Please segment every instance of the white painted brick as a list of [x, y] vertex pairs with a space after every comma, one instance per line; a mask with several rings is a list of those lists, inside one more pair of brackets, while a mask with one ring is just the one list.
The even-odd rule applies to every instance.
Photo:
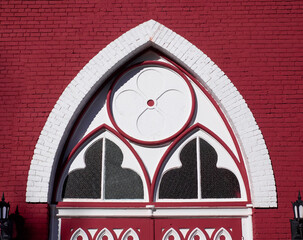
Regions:
[[185, 52], [189, 50], [192, 45], [193, 44], [191, 44], [187, 41], [184, 40], [182, 43], [182, 45], [179, 52], [178, 53], [177, 57], [183, 62], [186, 61], [186, 57]]
[[200, 55], [196, 53], [196, 48], [195, 50], [195, 54], [194, 52], [192, 58], [188, 63], [188, 67], [193, 68], [191, 67], [196, 66], [197, 61], [200, 59]]
[[166, 29], [166, 30], [163, 35], [161, 39], [158, 44], [163, 48], [163, 46], [166, 45], [164, 44], [168, 42], [171, 35], [172, 35], [172, 31], [170, 29]]
[[163, 27], [163, 25], [161, 25], [161, 26], [157, 32], [156, 33], [153, 39], [153, 42], [159, 46], [161, 46], [161, 42], [165, 35], [168, 30], [167, 28]]
[[170, 35], [169, 36], [169, 37], [166, 42], [163, 43], [162, 48], [167, 51], [170, 52], [172, 51], [170, 51], [174, 45], [175, 39], [177, 35], [176, 33], [172, 31]]
[[153, 27], [154, 32], [153, 30], [153, 35], [151, 37], [153, 43], [154, 41], [154, 44], [157, 40], [157, 39], [161, 33], [163, 26], [164, 25], [157, 25], [155, 30], [155, 27]]
[[149, 41], [149, 39], [151, 35], [149, 32], [150, 32], [150, 28], [146, 25], [140, 24], [142, 25], [140, 25], [136, 28], [131, 30], [133, 34], [133, 35], [138, 36], [136, 35], [140, 36], [140, 41], [144, 42]]
[[168, 51], [175, 56], [176, 56], [175, 54], [179, 46], [180, 38], [180, 36], [179, 35], [175, 34], [173, 38], [170, 41], [168, 46], [170, 47], [166, 49]]
[[169, 30], [168, 30], [160, 43], [161, 47], [163, 48], [167, 48], [168, 46], [171, 42], [175, 35], [173, 31]]

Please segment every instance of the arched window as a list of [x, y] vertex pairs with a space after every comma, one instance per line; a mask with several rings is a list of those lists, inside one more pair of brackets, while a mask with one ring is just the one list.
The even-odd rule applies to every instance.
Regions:
[[[113, 239], [203, 239], [235, 239], [242, 235], [241, 216], [243, 209], [251, 201], [248, 180], [242, 155], [234, 134], [223, 114], [207, 92], [188, 72], [158, 52], [151, 49], [136, 57], [109, 79], [88, 102], [74, 126], [62, 156], [62, 169], [54, 197], [58, 203], [61, 233], [62, 239], [75, 239], [79, 236], [89, 239], [95, 236], [100, 240], [104, 236]], [[129, 219], [126, 223], [124, 217], [144, 217], [144, 221], [139, 224], [139, 220]], [[198, 217], [191, 221], [185, 218], [193, 217], [198, 213]], [[149, 232], [154, 224], [155, 229], [151, 236]], [[217, 222], [208, 218], [218, 216]], [[182, 224], [174, 217], [183, 218]], [[120, 223], [117, 225], [114, 220], [118, 218]], [[165, 217], [167, 221], [157, 219]], [[94, 221], [88, 219], [98, 217]], [[211, 212], [206, 213], [203, 208]], [[230, 212], [231, 207], [235, 212]], [[88, 208], [92, 210], [84, 212]]]
[[[243, 196], [243, 199], [246, 199], [245, 188], [241, 175], [234, 160], [222, 146], [214, 139], [210, 136], [199, 132], [198, 133], [185, 140], [171, 156], [166, 164], [163, 164], [163, 171], [159, 186], [158, 195], [158, 200], [171, 199], [190, 199], [198, 201], [213, 199], [237, 200], [241, 198], [241, 191]], [[241, 183], [242, 191], [240, 189], [239, 180]]]
[[147, 199], [147, 192], [146, 187], [144, 192], [143, 182], [146, 184], [144, 180], [144, 175], [137, 159], [130, 149], [121, 140], [104, 128], [95, 132], [87, 139], [78, 145], [74, 153], [70, 156], [68, 172], [62, 186], [62, 198], [70, 201], [84, 199], [87, 201], [88, 199], [101, 200], [138, 199], [142, 200]]

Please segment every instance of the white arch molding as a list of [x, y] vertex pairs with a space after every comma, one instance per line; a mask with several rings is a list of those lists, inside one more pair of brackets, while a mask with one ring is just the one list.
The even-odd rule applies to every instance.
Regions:
[[48, 118], [37, 142], [28, 175], [26, 202], [36, 202], [45, 203], [49, 201], [52, 190], [52, 170], [56, 163], [56, 156], [60, 151], [61, 141], [64, 137], [69, 124], [73, 121], [73, 117], [80, 109], [84, 100], [89, 98], [98, 87], [119, 67], [141, 51], [151, 46], [161, 51], [192, 73], [209, 92], [218, 103], [225, 114], [236, 135], [244, 154], [250, 183], [253, 207], [277, 207], [275, 182], [271, 162], [266, 145], [261, 132], [252, 114], [243, 98], [229, 79], [203, 52], [179, 35], [154, 20], [149, 20], [125, 33], [102, 50], [93, 58], [89, 62], [70, 83], [64, 91], [55, 105]]

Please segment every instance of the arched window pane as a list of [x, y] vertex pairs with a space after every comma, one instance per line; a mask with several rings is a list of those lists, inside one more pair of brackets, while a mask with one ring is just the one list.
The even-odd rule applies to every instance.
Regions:
[[76, 170], [70, 173], [67, 177], [64, 184], [63, 193], [63, 198], [101, 198], [101, 173], [102, 151], [103, 139], [99, 139], [99, 140], [92, 144], [87, 150], [84, 156], [85, 160], [86, 167], [83, 169]]
[[196, 143], [196, 139], [192, 139], [189, 143], [185, 145], [180, 154], [180, 160], [182, 164], [181, 168], [171, 170], [166, 173], [162, 178], [159, 191], [159, 198], [162, 199], [166, 198], [171, 199], [192, 199], [197, 198], [197, 162], [196, 158], [197, 156]]
[[[159, 199], [192, 199], [223, 198], [236, 198], [240, 197], [240, 188], [239, 183], [235, 175], [229, 170], [221, 168], [217, 168], [218, 154], [213, 146], [212, 146], [206, 141], [199, 137], [196, 137], [185, 145], [182, 149], [179, 157], [182, 164], [182, 167], [170, 170], [163, 175], [160, 185], [159, 192]], [[202, 191], [198, 198], [198, 191]]]
[[144, 195], [143, 188], [143, 184], [141, 179], [139, 175], [132, 170], [128, 169], [125, 169], [121, 167], [123, 159], [123, 154], [119, 147], [114, 143], [106, 138], [105, 149], [105, 199], [143, 199]]
[[230, 171], [226, 169], [220, 169], [216, 167], [218, 157], [217, 153], [213, 147], [209, 143], [204, 140], [200, 138], [200, 150], [201, 172], [201, 184], [202, 198], [235, 198], [240, 197], [240, 189], [238, 181], [235, 175]]

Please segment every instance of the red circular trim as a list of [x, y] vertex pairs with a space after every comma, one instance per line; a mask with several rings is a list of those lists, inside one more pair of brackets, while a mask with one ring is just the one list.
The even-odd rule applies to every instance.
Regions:
[[[162, 169], [163, 164], [167, 157], [173, 149], [179, 142], [181, 139], [185, 137], [188, 133], [192, 132], [197, 131], [200, 129], [208, 133], [220, 143], [230, 155], [233, 159], [236, 164], [238, 169], [239, 169], [241, 176], [243, 180], [246, 192], [247, 199], [250, 201], [247, 187], [247, 183], [245, 180], [245, 174], [241, 169], [241, 165], [232, 151], [226, 144], [222, 139], [209, 129], [201, 124], [200, 123], [196, 123], [185, 131], [175, 139], [173, 143], [171, 144], [162, 157], [157, 167], [152, 181], [151, 190], [153, 194], [151, 195], [150, 196], [150, 202], [154, 201], [154, 199], [156, 192], [154, 192], [158, 189], [155, 189], [157, 180], [161, 177], [160, 173], [161, 167]], [[172, 202], [169, 204], [173, 206]]]
[[[148, 196], [152, 195], [151, 194], [150, 187], [151, 185], [148, 173], [147, 172], [143, 162], [137, 153], [128, 141], [116, 131], [112, 128], [105, 124], [102, 124], [102, 125], [93, 130], [80, 140], [72, 150], [68, 157], [68, 159], [65, 163], [60, 174], [60, 183], [63, 181], [62, 176], [63, 178], [63, 174], [71, 159], [82, 145], [96, 134], [102, 130], [104, 129], [111, 132], [113, 134], [117, 136], [131, 151], [134, 155], [138, 162], [144, 175], [148, 192]], [[57, 196], [57, 191], [59, 186], [57, 186], [56, 191], [56, 195], [54, 196]]]
[[[119, 133], [130, 140], [136, 143], [146, 145], [157, 145], [165, 143], [175, 138], [176, 137], [185, 130], [191, 121], [192, 118], [194, 114], [195, 108], [195, 96], [194, 91], [189, 81], [186, 76], [185, 76], [181, 70], [167, 63], [155, 61], [146, 61], [141, 63], [133, 65], [121, 73], [116, 79], [112, 85], [108, 93], [107, 98], [107, 109], [110, 120]], [[185, 81], [187, 84], [189, 88], [191, 96], [192, 104], [191, 110], [188, 118], [183, 127], [174, 134], [164, 139], [155, 141], [144, 141], [130, 136], [121, 129], [119, 127], [116, 123], [112, 114], [110, 103], [111, 103], [111, 98], [113, 89], [116, 84], [119, 80], [126, 72], [131, 70], [137, 67], [143, 66], [147, 66], [145, 65], [155, 65], [165, 67], [170, 69], [174, 71], [180, 75]]]

